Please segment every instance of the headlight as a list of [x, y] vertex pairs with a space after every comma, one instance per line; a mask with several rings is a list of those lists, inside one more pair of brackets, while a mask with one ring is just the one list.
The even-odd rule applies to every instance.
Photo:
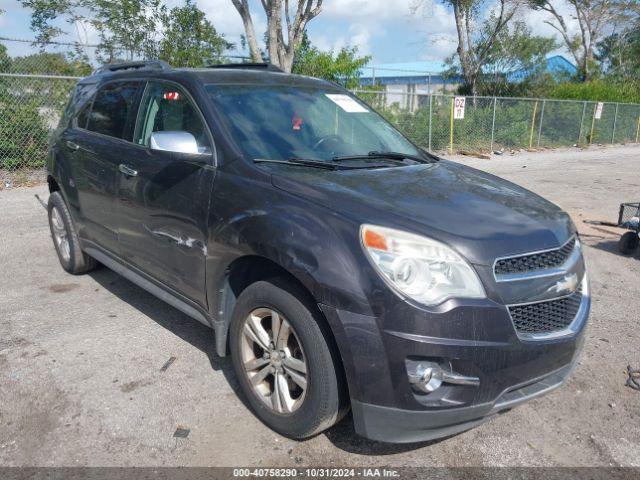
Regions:
[[425, 237], [393, 229], [370, 225], [362, 225], [360, 233], [362, 245], [369, 259], [383, 278], [395, 291], [424, 305], [436, 305], [451, 297], [477, 298], [486, 298], [485, 293], [477, 274], [462, 257], [446, 245]]

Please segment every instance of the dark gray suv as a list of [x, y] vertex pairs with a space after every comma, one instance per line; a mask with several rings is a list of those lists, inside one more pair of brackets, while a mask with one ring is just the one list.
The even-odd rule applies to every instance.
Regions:
[[253, 64], [193, 70], [173, 69], [161, 62], [135, 62], [104, 67], [78, 84], [53, 141], [48, 160], [49, 214], [52, 236], [62, 267], [71, 274], [85, 273], [102, 263], [213, 330], [217, 354], [231, 356], [239, 384], [255, 414], [271, 428], [288, 437], [303, 439], [333, 426], [350, 408], [357, 433], [372, 439], [394, 442], [418, 441], [449, 435], [475, 426], [494, 415], [560, 386], [572, 370], [583, 341], [590, 300], [580, 240], [568, 215], [545, 199], [499, 178], [438, 158], [416, 147], [367, 105], [334, 83], [282, 73], [269, 65]]

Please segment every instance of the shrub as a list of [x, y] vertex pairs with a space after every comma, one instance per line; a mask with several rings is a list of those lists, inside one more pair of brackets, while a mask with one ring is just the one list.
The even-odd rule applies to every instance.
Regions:
[[41, 96], [34, 96], [28, 86], [18, 89], [13, 81], [10, 85], [0, 81], [0, 168], [13, 170], [23, 167], [37, 168], [44, 166], [47, 150], [47, 142], [48, 130], [44, 116], [41, 112], [44, 102]]
[[623, 82], [610, 79], [597, 79], [582, 83], [573, 83], [569, 82], [553, 85], [545, 93], [548, 98], [580, 100], [607, 102], [636, 103], [640, 103], [640, 80], [630, 80]]

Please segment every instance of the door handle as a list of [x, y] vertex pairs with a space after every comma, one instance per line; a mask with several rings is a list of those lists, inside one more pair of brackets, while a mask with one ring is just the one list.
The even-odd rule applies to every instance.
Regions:
[[124, 164], [120, 164], [119, 167], [119, 171], [125, 175], [130, 177], [134, 177], [138, 175], [137, 171]]
[[66, 145], [70, 150], [75, 151], [79, 150], [80, 146], [77, 144], [71, 141], [66, 141]]

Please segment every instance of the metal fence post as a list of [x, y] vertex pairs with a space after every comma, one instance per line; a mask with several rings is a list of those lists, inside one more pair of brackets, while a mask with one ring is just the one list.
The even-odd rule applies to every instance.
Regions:
[[490, 152], [493, 153], [493, 148], [495, 135], [495, 127], [496, 111], [497, 97], [494, 97], [493, 108], [492, 126], [491, 133]]
[[540, 146], [541, 136], [542, 123], [543, 121], [545, 108], [546, 100], [543, 100], [541, 110], [539, 124], [538, 133], [537, 144], [537, 148], [541, 147]]
[[583, 128], [583, 124], [586, 112], [587, 102], [586, 100], [583, 105], [582, 117], [581, 117], [579, 129], [579, 133], [577, 141], [577, 145], [581, 144], [580, 143]]
[[616, 103], [615, 113], [614, 115], [613, 128], [611, 144], [614, 144], [615, 142], [615, 135], [616, 131], [617, 117], [618, 113], [619, 103]]
[[430, 92], [429, 99], [429, 119], [428, 140], [428, 148], [430, 152], [432, 149], [432, 102], [433, 96]]
[[530, 135], [529, 149], [531, 149], [532, 148], [533, 138], [535, 126], [535, 119], [537, 111], [538, 103], [537, 99], [534, 105], [534, 106], [534, 108], [532, 118], [531, 130]]
[[593, 142], [594, 135], [595, 129], [596, 111], [598, 106], [598, 102], [596, 102], [595, 106], [594, 104], [594, 109], [592, 117], [592, 122], [589, 139], [589, 144], [590, 146]]
[[454, 106], [455, 98], [453, 95], [451, 99], [450, 120], [450, 151], [451, 155], [453, 153], [454, 131]]

